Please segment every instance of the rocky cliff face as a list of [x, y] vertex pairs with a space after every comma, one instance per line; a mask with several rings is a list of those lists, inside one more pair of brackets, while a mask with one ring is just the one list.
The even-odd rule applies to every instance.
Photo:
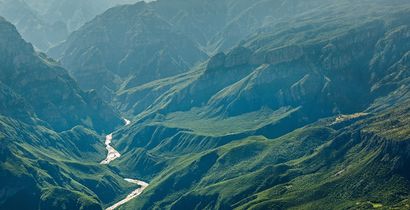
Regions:
[[[14, 99], [19, 98], [33, 109], [26, 109], [33, 111], [32, 115], [36, 115], [40, 119], [56, 130], [65, 130], [81, 124], [99, 131], [105, 130], [108, 132], [121, 123], [119, 116], [107, 105], [103, 102], [94, 94], [83, 92], [65, 70], [60, 67], [53, 61], [41, 55], [37, 55], [32, 46], [24, 41], [20, 36], [14, 26], [2, 19], [0, 21], [0, 52], [1, 68], [0, 81], [17, 96]], [[9, 117], [18, 117], [16, 114]]]
[[228, 68], [237, 67], [243, 65], [247, 65], [249, 64], [252, 53], [252, 51], [244, 47], [237, 47], [239, 48], [235, 48], [227, 54], [226, 55], [223, 53], [219, 53], [209, 59], [207, 66], [207, 69], [210, 70], [220, 68]]
[[[375, 75], [373, 58], [384, 53], [374, 52], [389, 34], [403, 27], [404, 23], [397, 20], [404, 20], [408, 17], [402, 12], [392, 13], [386, 12], [386, 17], [377, 17], [365, 19], [359, 23], [352, 21], [363, 17], [359, 14], [347, 15], [342, 18], [343, 24], [337, 20], [328, 20], [324, 17], [337, 13], [337, 9], [327, 9], [327, 14], [308, 13], [315, 18], [307, 23], [303, 22], [305, 16], [294, 18], [294, 24], [290, 28], [283, 24], [277, 24], [277, 29], [256, 34], [245, 41], [238, 47], [224, 53], [219, 53], [212, 57], [206, 64], [206, 70], [200, 65], [193, 69], [199, 71], [204, 70], [204, 74], [195, 79], [182, 75], [178, 78], [182, 80], [187, 79], [186, 87], [180, 90], [181, 85], [174, 89], [163, 89], [155, 94], [153, 101], [160, 103], [166, 98], [164, 112], [173, 111], [180, 109], [185, 111], [193, 107], [201, 107], [208, 105], [214, 108], [224, 107], [222, 112], [227, 113], [231, 110], [237, 114], [249, 109], [254, 110], [266, 105], [277, 108], [285, 104], [299, 105], [304, 101], [308, 101], [326, 105], [328, 113], [353, 112], [364, 108], [377, 96], [368, 94], [376, 81], [367, 82]], [[146, 91], [155, 86], [155, 81], [146, 86], [140, 87]], [[397, 62], [402, 54], [399, 49], [398, 54], [391, 62]], [[405, 42], [405, 32], [402, 37], [396, 39]], [[348, 83], [350, 88], [337, 88]], [[394, 18], [392, 22], [380, 20], [384, 18], [389, 19]], [[357, 6], [364, 7], [368, 3], [364, 3]], [[378, 75], [377, 80], [381, 79], [384, 75]], [[135, 98], [131, 93], [129, 98]], [[304, 103], [308, 107], [315, 107]]]
[[[284, 1], [247, 1], [243, 0], [237, 1], [228, 0], [218, 1], [190, 1], [172, 0], [170, 1], [157, 1], [149, 3], [139, 3], [109, 10], [70, 36], [67, 41], [49, 51], [54, 58], [61, 60], [63, 64], [74, 76], [82, 88], [89, 89], [97, 89], [98, 94], [107, 96], [106, 100], [111, 100], [113, 95], [120, 87], [130, 89], [151, 81], [179, 74], [188, 70], [196, 64], [207, 59], [207, 55], [212, 55], [225, 50], [229, 52], [223, 64], [229, 67], [245, 64], [249, 62], [257, 64], [266, 63], [277, 63], [298, 57], [303, 53], [302, 49], [293, 45], [281, 46], [268, 54], [251, 55], [251, 52], [237, 52], [228, 50], [236, 45], [243, 39], [268, 25], [273, 25], [280, 22], [280, 18], [297, 16], [302, 12], [318, 12], [314, 9], [319, 5], [328, 6], [332, 5], [332, 0], [319, 0], [307, 3], [296, 0], [291, 3]], [[98, 80], [90, 80], [96, 76]], [[214, 65], [211, 61], [210, 68]]]
[[49, 52], [56, 57], [61, 59], [62, 65], [66, 66], [84, 89], [96, 89], [100, 94], [109, 98], [120, 86], [133, 87], [155, 80], [175, 75], [184, 72], [206, 56], [187, 36], [174, 30], [172, 25], [165, 19], [152, 12], [144, 2], [133, 5], [114, 8], [87, 25], [75, 33], [62, 45]]
[[302, 47], [298, 46], [285, 46], [274, 49], [272, 49], [267, 52], [257, 52], [253, 53], [250, 59], [249, 63], [254, 65], [269, 64], [275, 64], [288, 62], [299, 59], [300, 58], [305, 54]]
[[215, 55], [210, 58], [207, 64], [207, 69], [210, 70], [221, 68], [223, 68], [225, 65], [226, 56], [225, 53], [222, 52]]

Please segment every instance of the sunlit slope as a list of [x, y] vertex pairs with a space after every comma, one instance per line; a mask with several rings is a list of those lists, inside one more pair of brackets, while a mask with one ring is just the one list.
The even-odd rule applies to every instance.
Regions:
[[0, 204], [0, 209], [52, 209], [65, 207], [69, 209], [101, 209], [115, 201], [121, 196], [132, 190], [132, 186], [124, 180], [112, 169], [98, 164], [105, 156], [104, 144], [100, 133], [110, 131], [122, 122], [117, 113], [100, 99], [92, 92], [83, 92], [65, 70], [44, 55], [34, 52], [32, 45], [25, 42], [20, 36], [13, 25], [1, 18], [0, 23], [0, 130], [0, 169], [2, 197]]
[[1, 186], [5, 193], [0, 204], [0, 209], [34, 209], [38, 206], [41, 209], [59, 208], [65, 206], [74, 209], [102, 209], [104, 205], [114, 202], [118, 196], [125, 194], [133, 187], [111, 170], [100, 165], [99, 161], [104, 158], [105, 150], [100, 137], [92, 131], [83, 127], [76, 127], [69, 131], [58, 133], [41, 126], [31, 126], [12, 119], [0, 116], [0, 135], [1, 149], [0, 156]]
[[[213, 56], [210, 60], [194, 67], [191, 72], [153, 82], [133, 88], [122, 87], [116, 100], [124, 102], [120, 108], [136, 116], [132, 126], [115, 134], [120, 140], [117, 145], [124, 157], [117, 165], [131, 174], [152, 179], [146, 193], [128, 206], [129, 208], [214, 209], [248, 208], [263, 209], [309, 208], [316, 209], [329, 205], [333, 208], [365, 208], [381, 206], [406, 208], [408, 195], [408, 174], [405, 170], [408, 157], [406, 138], [408, 129], [404, 125], [407, 120], [409, 80], [407, 72], [409, 68], [409, 6], [379, 1], [378, 3], [365, 2], [357, 6], [358, 11], [368, 6], [368, 13], [358, 14], [355, 9], [337, 19], [332, 15], [342, 11], [335, 7], [325, 11], [319, 15], [307, 13], [293, 19], [296, 25], [277, 25], [276, 29], [257, 34], [230, 51]], [[152, 104], [139, 102], [139, 98], [150, 100]], [[396, 125], [386, 126], [399, 117]], [[133, 112], [134, 107], [140, 111]]]
[[138, 200], [129, 204], [129, 208], [211, 209], [217, 208], [222, 209], [318, 209], [331, 208], [335, 209], [352, 208], [371, 208], [375, 206], [405, 208], [409, 205], [409, 175], [408, 170], [409, 148], [407, 123], [409, 118], [408, 105], [400, 105], [389, 110], [359, 118], [335, 122], [336, 118], [330, 118], [294, 131], [277, 139], [268, 139], [261, 137], [251, 137], [194, 155], [183, 156], [170, 167], [155, 178], [146, 193]]

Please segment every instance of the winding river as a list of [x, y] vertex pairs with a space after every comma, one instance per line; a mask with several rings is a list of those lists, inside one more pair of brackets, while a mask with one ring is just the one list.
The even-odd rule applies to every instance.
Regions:
[[[138, 185], [138, 188], [125, 197], [125, 198], [111, 206], [106, 209], [107, 210], [113, 210], [124, 204], [137, 197], [147, 188], [149, 184], [140, 180], [135, 179], [125, 178], [124, 180], [130, 183], [132, 183]], [[99, 164], [107, 165], [117, 158], [121, 157], [121, 154], [113, 147], [111, 145], [113, 137], [113, 133], [106, 135], [105, 142], [106, 148], [108, 152], [107, 155], [106, 159], [100, 162], [102, 163]], [[131, 120], [124, 119], [125, 123], [125, 127], [131, 124]]]

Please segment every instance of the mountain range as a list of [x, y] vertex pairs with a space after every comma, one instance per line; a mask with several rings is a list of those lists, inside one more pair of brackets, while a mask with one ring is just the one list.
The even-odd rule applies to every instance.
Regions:
[[[21, 37], [14, 26], [4, 19], [0, 20], [0, 162], [2, 186], [0, 209], [106, 209], [128, 195], [136, 187], [122, 178], [133, 177], [147, 182], [137, 196], [121, 205], [119, 209], [408, 209], [410, 205], [410, 130], [408, 125], [410, 117], [410, 3], [406, 0], [314, 0], [310, 1], [286, 0], [159, 0], [112, 7], [76, 29], [62, 42], [41, 53]], [[111, 146], [121, 155], [107, 165], [98, 164], [106, 155], [103, 136], [113, 132]]]
[[111, 7], [118, 5], [135, 3], [137, 1], [129, 0], [89, 0], [85, 1], [73, 0], [16, 0], [0, 0], [0, 15], [15, 24], [24, 39], [30, 42], [38, 49], [42, 51], [46, 51], [49, 48], [65, 40], [70, 33], [76, 30], [99, 14]]
[[24, 41], [12, 24], [1, 18], [0, 23], [0, 99], [0, 156], [1, 196], [0, 209], [55, 209], [64, 206], [68, 209], [102, 209], [101, 203], [112, 203], [120, 194], [129, 192], [132, 188], [129, 183], [125, 182], [114, 170], [100, 166], [97, 161], [103, 159], [105, 150], [100, 141], [100, 133], [109, 132], [121, 124], [122, 120], [117, 112], [99, 98], [95, 93], [82, 91], [66, 71], [45, 55], [34, 51], [32, 45]]

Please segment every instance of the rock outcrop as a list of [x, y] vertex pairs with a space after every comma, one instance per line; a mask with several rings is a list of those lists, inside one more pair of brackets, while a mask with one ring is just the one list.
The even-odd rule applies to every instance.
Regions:
[[303, 47], [295, 46], [286, 46], [282, 47], [270, 50], [267, 52], [262, 52], [254, 54], [251, 59], [251, 64], [259, 64], [257, 65], [266, 64], [276, 64], [284, 62], [288, 62], [299, 59], [303, 56], [304, 52], [302, 48]]
[[[31, 45], [22, 39], [14, 26], [3, 19], [0, 19], [0, 81], [2, 84], [3, 95], [11, 100], [19, 100], [15, 102], [10, 101], [3, 106], [8, 106], [14, 103], [24, 104], [33, 112], [27, 115], [17, 112], [6, 112], [8, 117], [15, 118], [29, 122], [27, 116], [37, 117], [42, 121], [46, 122], [49, 127], [59, 131], [70, 129], [78, 125], [83, 125], [101, 132], [106, 131], [110, 131], [123, 122], [117, 113], [94, 94], [89, 94], [81, 90], [76, 83], [68, 74], [64, 69], [60, 67], [52, 60], [36, 53]], [[14, 107], [6, 107], [10, 110]]]
[[210, 58], [209, 62], [208, 60], [207, 68], [208, 70], [217, 69], [225, 66], [226, 55], [222, 52], [220, 53], [219, 53]]
[[252, 54], [252, 51], [244, 47], [237, 47], [228, 53], [226, 57], [224, 66], [227, 68], [231, 68], [237, 66], [248, 64], [249, 64], [249, 61]]

